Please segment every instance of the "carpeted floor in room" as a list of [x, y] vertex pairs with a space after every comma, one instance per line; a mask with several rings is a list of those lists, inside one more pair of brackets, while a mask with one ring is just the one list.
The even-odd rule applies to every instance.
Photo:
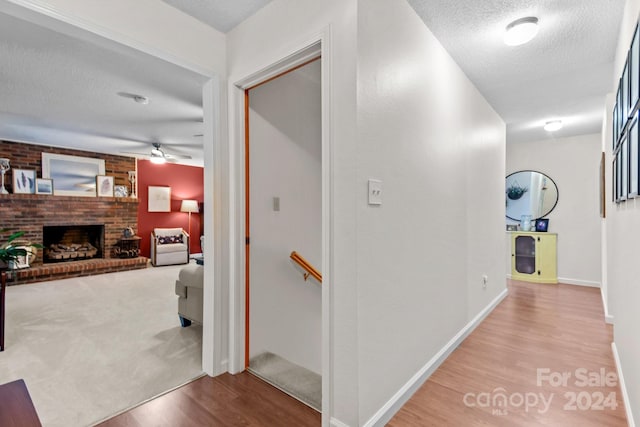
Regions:
[[202, 326], [196, 325], [181, 329], [177, 313], [177, 297], [174, 292], [174, 284], [181, 266], [167, 266], [117, 273], [8, 287], [6, 297], [5, 351], [0, 354], [0, 384], [24, 378], [41, 421], [45, 427], [89, 426], [201, 375]]

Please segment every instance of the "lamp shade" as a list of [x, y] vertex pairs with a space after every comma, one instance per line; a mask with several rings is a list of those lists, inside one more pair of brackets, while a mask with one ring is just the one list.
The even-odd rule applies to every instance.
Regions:
[[180, 211], [182, 212], [197, 213], [199, 212], [199, 209], [197, 200], [182, 200]]

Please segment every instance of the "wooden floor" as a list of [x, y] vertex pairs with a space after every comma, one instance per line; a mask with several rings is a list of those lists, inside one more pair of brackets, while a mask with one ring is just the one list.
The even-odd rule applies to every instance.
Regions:
[[[453, 426], [460, 427], [483, 426], [582, 426], [627, 426], [619, 387], [616, 380], [613, 387], [599, 386], [601, 369], [604, 377], [614, 375], [616, 371], [611, 351], [612, 327], [605, 324], [599, 289], [565, 285], [543, 285], [512, 281], [509, 286], [509, 295], [437, 370], [390, 422], [388, 426]], [[206, 377], [105, 422], [100, 427], [173, 426], [320, 426], [319, 414], [249, 374], [245, 373], [234, 376], [226, 374], [216, 378]], [[551, 385], [548, 377], [553, 379], [570, 373], [565, 384]], [[581, 385], [583, 373], [580, 369], [591, 378], [591, 386]], [[548, 369], [548, 376], [542, 377], [538, 386], [538, 369]]]
[[[544, 285], [513, 281], [509, 285], [509, 295], [436, 371], [390, 422], [388, 426], [506, 426], [557, 426], [604, 427], [627, 426], [621, 393], [616, 378], [614, 387], [599, 386], [601, 369], [607, 375], [615, 375], [616, 371], [611, 349], [612, 327], [605, 324], [601, 298], [599, 289], [567, 285]], [[538, 369], [548, 369], [551, 378], [559, 382], [552, 385], [542, 371], [538, 386]], [[587, 376], [594, 376], [590, 386], [583, 384], [583, 371], [577, 369], [584, 369]], [[570, 374], [564, 386], [560, 376], [566, 373]], [[500, 396], [507, 396], [509, 402], [502, 406]], [[542, 398], [551, 402], [546, 411]], [[530, 405], [520, 403], [529, 399]]]
[[100, 427], [175, 427], [256, 426], [272, 427], [293, 426], [311, 426], [316, 427], [320, 425], [320, 417], [319, 413], [271, 386], [247, 372], [236, 375], [224, 374], [215, 378], [203, 377], [191, 383], [100, 424]]

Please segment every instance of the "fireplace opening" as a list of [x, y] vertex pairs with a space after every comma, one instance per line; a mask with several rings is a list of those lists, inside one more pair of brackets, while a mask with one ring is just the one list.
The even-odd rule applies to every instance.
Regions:
[[79, 260], [104, 257], [104, 225], [97, 224], [93, 225], [77, 225], [43, 226], [43, 242], [44, 250], [43, 263], [49, 263]]

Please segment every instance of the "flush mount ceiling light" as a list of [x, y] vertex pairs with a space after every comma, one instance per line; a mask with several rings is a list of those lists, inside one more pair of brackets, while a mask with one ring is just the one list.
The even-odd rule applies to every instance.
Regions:
[[124, 92], [118, 92], [117, 94], [122, 97], [131, 99], [135, 102], [140, 104], [145, 105], [149, 104], [150, 100], [148, 97], [142, 95]]
[[549, 121], [545, 123], [544, 128], [544, 130], [550, 132], [554, 132], [560, 130], [563, 126], [563, 124], [561, 120], [552, 120], [554, 121]]
[[538, 18], [534, 17], [525, 17], [516, 20], [507, 25], [504, 36], [504, 43], [509, 46], [516, 46], [524, 44], [533, 39], [538, 34]]

